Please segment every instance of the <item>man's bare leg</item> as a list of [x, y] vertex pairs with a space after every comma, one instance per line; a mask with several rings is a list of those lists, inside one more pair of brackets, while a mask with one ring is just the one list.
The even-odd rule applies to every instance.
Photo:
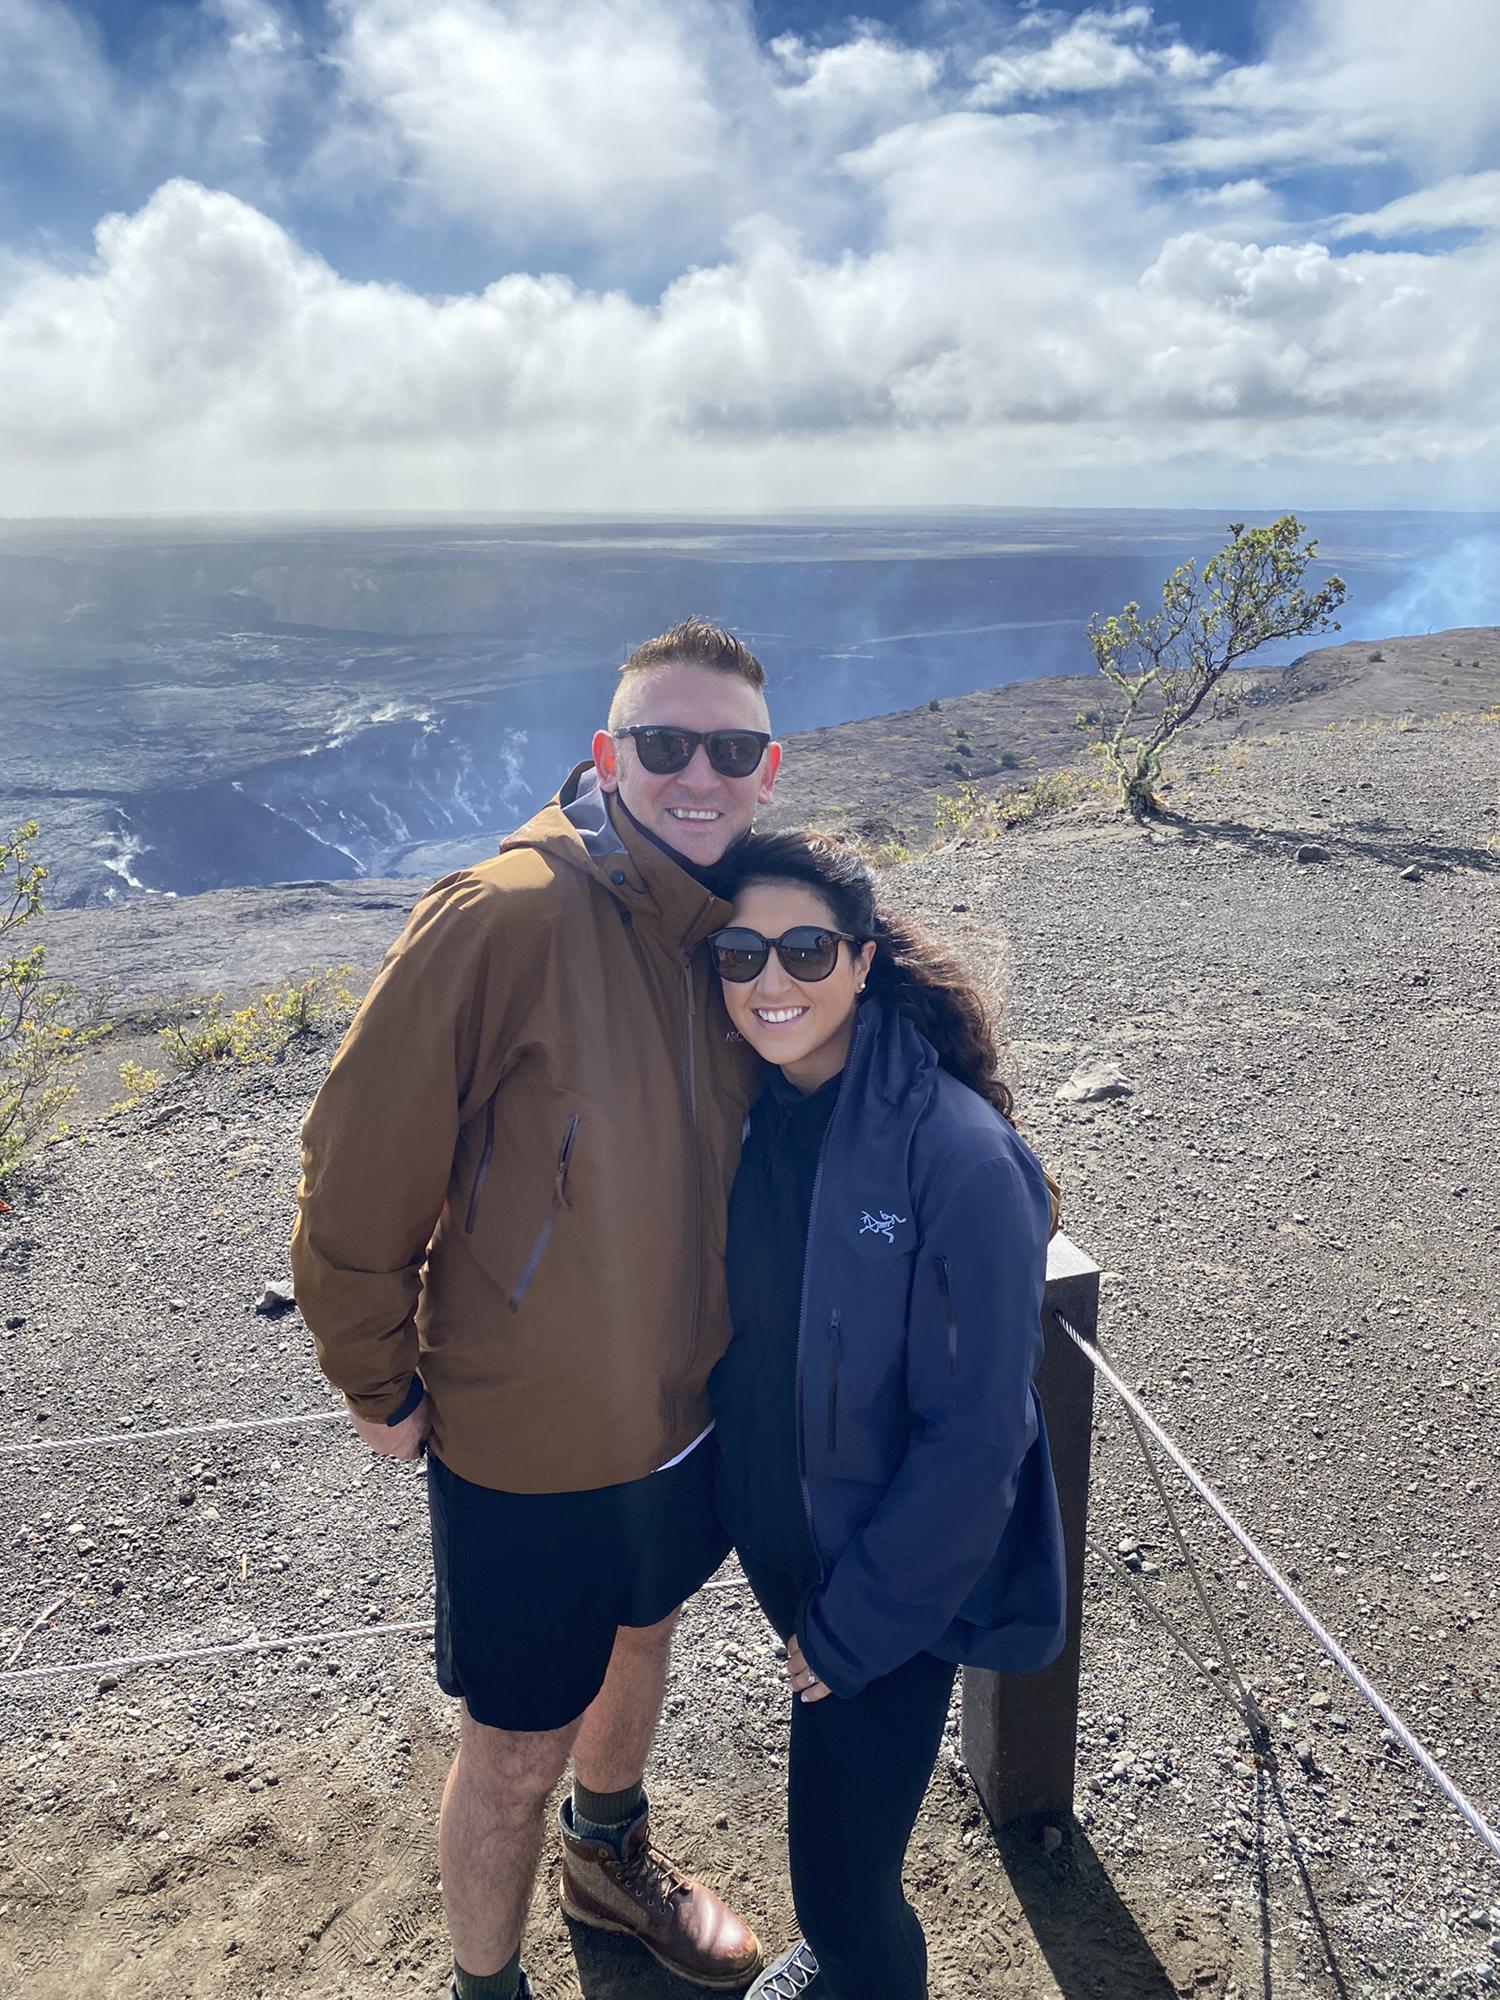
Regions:
[[630, 1804], [641, 1797], [640, 1786], [661, 1709], [676, 1613], [654, 1627], [618, 1629], [606, 1681], [582, 1719], [574, 1745], [575, 1805], [582, 1799], [584, 1818], [595, 1831], [580, 1834], [575, 1817], [564, 1818], [563, 1910], [572, 1920], [635, 1936], [667, 1969], [700, 1986], [742, 1988], [763, 1963], [761, 1949], [751, 1929], [710, 1888], [680, 1870], [650, 1842], [649, 1826], [630, 1814]]
[[623, 1792], [641, 1781], [657, 1727], [665, 1688], [672, 1637], [680, 1615], [680, 1609], [658, 1624], [647, 1628], [619, 1627], [605, 1682], [579, 1724], [573, 1747], [574, 1770], [580, 1784], [592, 1793], [606, 1794]]
[[447, 1781], [440, 1814], [439, 1845], [443, 1892], [454, 1957], [466, 1972], [482, 1976], [497, 1972], [518, 1951], [537, 1870], [546, 1803], [563, 1770], [581, 1724], [576, 1722], [553, 1732], [509, 1732], [475, 1723], [464, 1704], [461, 1710], [461, 1746]]
[[440, 1866], [454, 1957], [465, 1970], [482, 1976], [500, 1969], [518, 1949], [533, 1888], [543, 1834], [545, 1805], [573, 1750], [583, 1785], [596, 1792], [623, 1791], [641, 1780], [659, 1717], [673, 1632], [678, 1612], [652, 1628], [620, 1628], [603, 1687], [581, 1720], [553, 1732], [511, 1732], [480, 1725], [461, 1707], [461, 1744], [445, 1788], [439, 1827]]

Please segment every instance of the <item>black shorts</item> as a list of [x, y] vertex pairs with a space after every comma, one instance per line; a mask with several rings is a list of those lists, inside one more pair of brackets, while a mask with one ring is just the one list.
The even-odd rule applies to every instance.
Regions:
[[722, 1563], [731, 1545], [718, 1520], [714, 1487], [716, 1453], [707, 1438], [680, 1463], [639, 1480], [589, 1491], [531, 1496], [494, 1490], [462, 1479], [429, 1451], [427, 1462], [435, 1579], [435, 1649], [437, 1680], [444, 1693], [463, 1699], [476, 1722], [517, 1732], [559, 1729], [582, 1715], [603, 1684], [618, 1627], [655, 1625], [700, 1588]]

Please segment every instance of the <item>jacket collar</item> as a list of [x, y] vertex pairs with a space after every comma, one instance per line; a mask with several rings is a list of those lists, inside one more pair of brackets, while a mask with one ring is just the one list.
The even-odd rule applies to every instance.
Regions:
[[936, 1051], [911, 1021], [873, 996], [861, 1002], [839, 1093], [835, 1122], [840, 1134], [857, 1133], [857, 1147], [903, 1158], [912, 1132], [932, 1097], [938, 1065]]
[[931, 1095], [938, 1066], [936, 1050], [909, 1019], [873, 995], [860, 1002], [840, 1096], [852, 1100], [876, 1114], [914, 1123]]
[[730, 907], [679, 866], [667, 851], [645, 835], [600, 787], [592, 762], [577, 765], [553, 799], [501, 846], [533, 846], [587, 873], [635, 918], [653, 921], [665, 939], [684, 952], [729, 921]]
[[910, 1021], [872, 995], [861, 1003], [826, 1141], [828, 1167], [839, 1183], [864, 1190], [874, 1177], [884, 1198], [895, 1198], [904, 1218], [910, 1218], [909, 1159], [913, 1132], [934, 1095], [938, 1065], [935, 1049]]

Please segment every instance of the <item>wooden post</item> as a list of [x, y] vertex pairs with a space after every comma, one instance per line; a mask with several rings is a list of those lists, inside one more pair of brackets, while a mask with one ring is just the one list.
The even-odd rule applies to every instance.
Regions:
[[1055, 1663], [1035, 1674], [1013, 1675], [969, 1668], [963, 1673], [962, 1754], [991, 1822], [998, 1828], [1016, 1820], [1041, 1818], [1066, 1833], [1071, 1822], [1075, 1776], [1082, 1610], [1094, 1377], [1089, 1361], [1052, 1319], [1054, 1309], [1063, 1312], [1085, 1339], [1093, 1340], [1098, 1323], [1099, 1269], [1066, 1235], [1058, 1234], [1050, 1245], [1043, 1319], [1047, 1346], [1036, 1384], [1044, 1412], [1062, 1516], [1067, 1575], [1067, 1639]]

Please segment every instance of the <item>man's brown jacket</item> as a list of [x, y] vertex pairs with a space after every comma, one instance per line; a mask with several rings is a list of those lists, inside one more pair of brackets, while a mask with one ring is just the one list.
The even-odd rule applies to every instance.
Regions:
[[729, 1340], [722, 1268], [727, 1200], [754, 1080], [750, 1054], [732, 1034], [700, 943], [730, 912], [605, 799], [584, 767], [490, 862], [447, 876], [420, 900], [361, 1007], [303, 1126], [303, 1176], [291, 1252], [296, 1295], [324, 1370], [357, 1415], [380, 1422], [401, 1408], [419, 1370], [431, 1405], [433, 1449], [463, 1478], [528, 1494], [594, 1488], [645, 1476], [689, 1444], [709, 1422], [705, 1380]]

